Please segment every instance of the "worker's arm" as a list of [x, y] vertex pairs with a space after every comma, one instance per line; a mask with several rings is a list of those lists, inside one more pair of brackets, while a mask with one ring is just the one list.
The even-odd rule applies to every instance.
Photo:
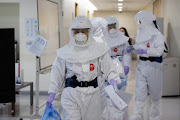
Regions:
[[105, 79], [108, 80], [109, 84], [110, 82], [111, 78], [112, 79], [116, 80], [119, 85], [121, 82], [120, 77], [119, 79], [119, 74], [118, 73], [114, 67], [112, 60], [108, 53], [107, 53], [101, 57], [100, 60], [101, 66], [101, 70], [104, 74], [105, 75]]
[[59, 91], [61, 88], [65, 79], [65, 61], [58, 57], [57, 56], [52, 66], [51, 75], [51, 80], [48, 93], [55, 93], [59, 92]]
[[165, 49], [164, 41], [164, 37], [161, 35], [157, 35], [157, 37], [156, 35], [154, 39], [155, 45], [153, 48], [149, 48], [147, 51], [147, 55], [150, 57], [160, 57], [163, 53]]
[[128, 42], [124, 44], [123, 49], [123, 62], [124, 66], [126, 66], [130, 67], [131, 65], [132, 57], [132, 53], [130, 52], [128, 53], [126, 49], [128, 48], [129, 44]]

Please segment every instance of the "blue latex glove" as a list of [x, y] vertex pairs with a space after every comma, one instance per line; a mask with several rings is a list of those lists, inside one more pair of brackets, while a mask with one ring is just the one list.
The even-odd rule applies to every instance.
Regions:
[[118, 90], [120, 90], [123, 86], [127, 86], [127, 82], [126, 78], [120, 77], [121, 81], [121, 83], [117, 85]]
[[48, 107], [51, 107], [51, 105], [54, 99], [56, 94], [54, 93], [50, 93], [50, 95], [46, 103], [47, 108]]
[[147, 54], [147, 50], [142, 49], [138, 49], [136, 50], [138, 54]]
[[124, 72], [126, 76], [129, 72], [129, 67], [128, 66], [124, 66]]
[[132, 51], [132, 49], [128, 48], [126, 50], [127, 53], [131, 53]]

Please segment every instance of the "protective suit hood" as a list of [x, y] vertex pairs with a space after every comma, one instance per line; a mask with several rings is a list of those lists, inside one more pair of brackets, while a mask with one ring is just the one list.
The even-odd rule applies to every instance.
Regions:
[[161, 34], [161, 33], [155, 26], [153, 22], [154, 20], [155, 22], [156, 18], [151, 12], [147, 11], [142, 11], [138, 12], [135, 16], [135, 20], [139, 21], [138, 22], [138, 30], [136, 38], [136, 43], [142, 42], [150, 40], [153, 36], [155, 36], [159, 34]]
[[143, 28], [138, 30], [138, 32], [136, 38], [136, 43], [144, 42], [149, 40], [153, 38], [151, 37], [158, 35], [162, 35], [160, 31], [154, 27], [152, 26], [143, 26]]
[[135, 16], [135, 20], [140, 20], [142, 22], [146, 22], [146, 23], [150, 22], [151, 24], [151, 22], [156, 20], [156, 18], [153, 14], [152, 12], [143, 10], [143, 11], [138, 12]]
[[104, 32], [106, 28], [107, 24], [107, 22], [104, 18], [98, 17], [94, 17], [96, 18], [92, 18], [90, 21], [93, 27], [93, 38], [94, 38], [96, 42], [103, 43], [107, 45], [106, 41], [104, 37]]
[[[105, 30], [105, 33], [104, 33], [107, 44], [110, 48], [117, 46], [118, 46], [125, 43], [126, 42], [128, 42], [129, 38], [124, 35], [123, 34], [123, 33], [119, 31], [119, 24], [116, 18], [112, 16], [108, 16], [106, 19], [108, 23]], [[109, 31], [108, 30], [108, 25], [112, 25], [110, 24], [115, 24], [116, 26], [117, 31], [116, 34], [110, 35]]]
[[[108, 47], [101, 43], [97, 43], [92, 37], [92, 35], [93, 31], [92, 26], [89, 20], [84, 16], [77, 16], [72, 22], [71, 26], [69, 30], [70, 42], [62, 48], [58, 49], [57, 51], [57, 55], [64, 60], [73, 63], [80, 63], [88, 61], [99, 57], [103, 55], [109, 50]], [[81, 45], [77, 44], [75, 41], [73, 30], [74, 29], [86, 29], [84, 28], [88, 28], [88, 39], [86, 43], [87, 44]]]

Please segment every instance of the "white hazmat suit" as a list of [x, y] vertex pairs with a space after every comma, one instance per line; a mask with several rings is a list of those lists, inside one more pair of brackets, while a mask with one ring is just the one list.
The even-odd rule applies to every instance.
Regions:
[[[102, 116], [102, 120], [123, 120], [124, 111], [120, 110], [121, 109], [116, 108], [112, 101], [106, 92], [105, 89], [107, 86], [106, 82], [105, 81], [104, 75], [102, 76], [98, 79], [102, 81], [100, 82], [99, 86], [101, 94], [101, 104]], [[97, 41], [95, 42], [101, 43], [105, 43], [103, 44], [107, 45], [106, 41], [104, 37], [104, 33], [106, 29], [107, 25], [107, 21], [104, 18], [96, 17], [90, 20], [92, 24], [93, 28], [93, 38]], [[117, 72], [119, 71], [116, 68]]]
[[[51, 77], [51, 81], [49, 89], [49, 93], [57, 93], [61, 89], [62, 85], [66, 80], [68, 78], [70, 78], [75, 75], [77, 77], [77, 81], [81, 82], [82, 81], [89, 81], [93, 80], [103, 73], [108, 81], [112, 79], [117, 80], [117, 82], [121, 82], [120, 81], [118, 74], [112, 65], [112, 61], [108, 53], [108, 47], [101, 43], [97, 43], [92, 37], [92, 26], [89, 20], [84, 16], [77, 16], [72, 22], [70, 29], [69, 28], [70, 43], [65, 46], [57, 51], [57, 56], [53, 64], [52, 68]], [[67, 87], [63, 90], [61, 99], [62, 111], [62, 119], [65, 120], [101, 120], [100, 94], [100, 91], [98, 87], [94, 88], [92, 85], [87, 87]], [[76, 44], [73, 31], [75, 29], [88, 29], [89, 29], [87, 42], [82, 45]]]
[[[126, 50], [129, 45], [128, 40], [130, 39], [124, 35], [123, 34], [123, 33], [119, 31], [119, 24], [116, 18], [112, 16], [108, 16], [106, 19], [107, 23], [108, 23], [106, 27], [106, 29], [104, 33], [105, 33], [105, 39], [107, 43], [108, 47], [110, 47], [110, 50], [108, 52], [113, 59], [113, 63], [114, 63], [119, 72], [120, 76], [124, 77], [126, 76], [121, 74], [123, 73], [124, 75], [124, 66], [130, 67], [132, 58], [132, 54], [131, 53], [127, 53]], [[113, 33], [115, 34], [110, 34], [112, 33], [108, 30], [108, 26], [111, 25], [112, 25], [115, 24], [116, 28], [117, 29], [112, 31], [114, 31]], [[128, 120], [128, 111], [127, 109], [124, 115], [123, 120]], [[126, 91], [126, 87], [125, 86], [120, 90]], [[119, 60], [121, 57], [121, 63]], [[118, 63], [118, 68], [117, 66]], [[119, 62], [116, 62], [117, 61]], [[126, 78], [127, 80], [127, 77]]]
[[[145, 61], [140, 59], [137, 64], [136, 69], [136, 93], [135, 100], [136, 102], [134, 110], [134, 114], [131, 118], [131, 120], [144, 120], [143, 117], [143, 110], [148, 92], [150, 93], [151, 99], [151, 106], [149, 116], [149, 120], [160, 120], [160, 102], [162, 90], [163, 81], [163, 77], [162, 64], [155, 61], [150, 62], [152, 61], [147, 60]], [[136, 44], [134, 45], [134, 49], [136, 50], [140, 49], [147, 50], [147, 54], [141, 54], [138, 56], [147, 58], [150, 57], [161, 57], [165, 49], [164, 42], [164, 38], [162, 34], [160, 32], [155, 26], [153, 22], [154, 20], [155, 22], [156, 18], [151, 12], [145, 11], [140, 11], [140, 12], [136, 14], [135, 19], [139, 21], [138, 29], [138, 33], [136, 39]]]
[[[95, 17], [90, 20], [90, 21], [92, 25], [93, 29], [93, 36], [92, 36], [96, 42], [105, 44], [108, 48], [106, 41], [104, 37], [104, 32], [107, 25], [107, 21], [103, 18], [99, 17]], [[98, 80], [99, 84], [99, 85], [100, 90], [103, 86], [105, 81], [105, 78], [103, 76], [103, 75], [99, 77], [99, 82]]]

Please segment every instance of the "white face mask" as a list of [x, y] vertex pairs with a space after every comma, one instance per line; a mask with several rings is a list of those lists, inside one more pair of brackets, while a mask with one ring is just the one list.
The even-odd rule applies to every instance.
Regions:
[[110, 29], [109, 32], [110, 35], [113, 35], [117, 33], [117, 29]]
[[123, 35], [125, 35], [125, 32], [122, 32]]
[[87, 36], [83, 33], [77, 33], [76, 35], [75, 33], [74, 39], [75, 37], [75, 42], [80, 45], [82, 45], [86, 43], [88, 39], [87, 40]]

